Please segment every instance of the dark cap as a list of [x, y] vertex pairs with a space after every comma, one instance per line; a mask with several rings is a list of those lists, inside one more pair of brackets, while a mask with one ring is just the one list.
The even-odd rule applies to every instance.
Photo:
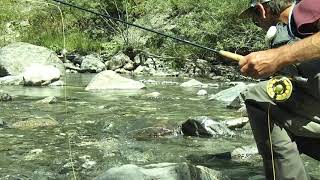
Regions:
[[250, 18], [252, 13], [253, 13], [254, 8], [257, 4], [261, 4], [266, 3], [272, 1], [270, 0], [250, 0], [249, 5], [249, 7], [240, 13], [239, 17], [244, 19], [246, 18]]

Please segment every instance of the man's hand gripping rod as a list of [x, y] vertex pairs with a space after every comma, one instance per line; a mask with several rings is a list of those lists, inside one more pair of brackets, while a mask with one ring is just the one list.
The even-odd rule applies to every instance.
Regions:
[[[274, 101], [281, 102], [285, 101], [289, 99], [292, 93], [293, 89], [292, 81], [295, 81], [300, 82], [300, 77], [295, 77], [289, 78], [285, 76], [278, 75], [273, 77], [269, 80], [268, 81], [266, 89], [267, 91], [268, 96], [274, 100]], [[218, 51], [219, 54], [232, 60], [239, 61], [243, 59], [245, 57], [234, 53], [233, 53], [225, 51]], [[305, 81], [305, 79], [301, 80], [304, 81]]]

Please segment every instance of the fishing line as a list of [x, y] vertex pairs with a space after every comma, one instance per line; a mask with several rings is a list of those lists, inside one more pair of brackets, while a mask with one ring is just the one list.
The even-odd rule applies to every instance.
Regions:
[[114, 17], [96, 12], [92, 10], [87, 9], [83, 7], [82, 7], [72, 4], [66, 2], [61, 0], [50, 0], [61, 4], [62, 4], [66, 6], [80, 10], [86, 12], [100, 16], [104, 18], [113, 20], [128, 25], [142, 29], [146, 31], [154, 33], [168, 38], [173, 39], [179, 42], [183, 42], [183, 43], [187, 44], [200, 48], [213, 52], [230, 59], [235, 61], [239, 61], [243, 59], [244, 57], [241, 55], [236, 54], [231, 52], [220, 50], [210, 48], [193, 42], [180, 38], [173, 36], [148, 28], [122, 20]]
[[[240, 55], [233, 53], [225, 51], [209, 48], [205, 46], [197, 44], [193, 42], [176, 37], [153, 30], [136, 24], [130, 23], [127, 21], [122, 20], [111, 16], [102, 14], [88, 9], [71, 4], [61, 0], [50, 0], [70, 7], [99, 16], [100, 16], [104, 18], [113, 20], [128, 25], [142, 29], [162, 36], [176, 40], [176, 41], [181, 42], [200, 48], [216, 53], [233, 60], [239, 61], [243, 59], [244, 57]], [[270, 109], [270, 105], [269, 103], [268, 112], [268, 130], [269, 134], [270, 148], [272, 159], [273, 179], [275, 180], [276, 175], [275, 174], [275, 167], [273, 153], [272, 141], [271, 134]], [[273, 86], [272, 86], [268, 89], [273, 90], [275, 90]], [[274, 86], [276, 87], [275, 89], [280, 89], [279, 86]], [[273, 83], [269, 84], [273, 85]], [[277, 92], [273, 93], [276, 94]], [[286, 98], [282, 99], [283, 100]]]
[[82, 7], [72, 4], [66, 2], [61, 0], [50, 0], [67, 6], [68, 6], [79, 10], [93, 14], [109, 19], [128, 25], [154, 33], [169, 38], [191, 45], [197, 47], [210, 51], [217, 53], [219, 53], [219, 50], [214, 49], [201, 45], [195, 43], [181, 38], [176, 37], [148, 28], [135, 24], [107, 15], [96, 12], [92, 10], [87, 9], [83, 7]]
[[[64, 18], [63, 13], [61, 9], [58, 5], [52, 3], [41, 1], [26, 0], [26, 2], [36, 3], [41, 4], [45, 4], [50, 5], [56, 7], [59, 11], [61, 19], [62, 32], [63, 40], [63, 49], [61, 53], [62, 53], [65, 62], [66, 60], [66, 52], [67, 54], [66, 45], [65, 26]], [[77, 180], [75, 171], [73, 159], [72, 152], [71, 142], [71, 138], [68, 133], [66, 133], [68, 137], [68, 145], [69, 157], [71, 165], [73, 176], [74, 180]], [[67, 78], [65, 74], [64, 83], [65, 81], [64, 88], [64, 92], [65, 110], [65, 119], [67, 119], [68, 114], [68, 110], [67, 91]]]
[[268, 128], [269, 138], [270, 148], [271, 158], [272, 164], [273, 180], [276, 180], [275, 164], [274, 160], [273, 147], [271, 133], [271, 126], [270, 113], [271, 103], [269, 103], [268, 108], [268, 116], [267, 114], [268, 118], [267, 116], [268, 122]]

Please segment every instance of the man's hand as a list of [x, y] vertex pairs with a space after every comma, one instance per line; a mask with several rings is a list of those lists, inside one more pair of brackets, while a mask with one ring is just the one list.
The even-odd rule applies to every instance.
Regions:
[[264, 78], [269, 76], [273, 74], [279, 70], [286, 65], [299, 63], [312, 60], [320, 60], [320, 32], [319, 32], [309, 37], [289, 45], [286, 45], [276, 49], [272, 49], [264, 51], [255, 52], [250, 54], [246, 56], [241, 60], [239, 61], [239, 65], [243, 74], [254, 78]]
[[279, 59], [278, 51], [275, 49], [271, 49], [273, 50], [268, 50], [264, 51], [254, 52], [246, 56], [241, 60], [240, 59], [239, 64], [242, 74], [243, 72], [243, 75], [255, 78], [262, 78], [269, 77], [280, 69], [282, 68], [282, 64], [281, 59]]

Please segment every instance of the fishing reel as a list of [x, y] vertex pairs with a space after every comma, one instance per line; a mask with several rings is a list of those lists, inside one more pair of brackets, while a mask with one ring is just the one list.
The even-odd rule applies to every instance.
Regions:
[[283, 102], [289, 99], [291, 95], [293, 90], [293, 86], [291, 81], [288, 77], [282, 76], [274, 76], [276, 77], [272, 77], [267, 83], [267, 92], [268, 96], [277, 102]]

